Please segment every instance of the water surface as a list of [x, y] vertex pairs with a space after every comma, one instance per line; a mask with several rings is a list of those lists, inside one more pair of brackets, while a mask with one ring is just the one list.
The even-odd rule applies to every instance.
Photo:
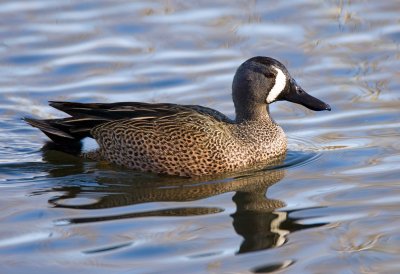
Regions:
[[[29, 1], [1, 1], [0, 6], [0, 263], [3, 273], [70, 273], [75, 270], [85, 273], [290, 273], [399, 273], [400, 236], [399, 231], [400, 186], [399, 182], [400, 146], [400, 51], [399, 1], [221, 1], [217, 4], [213, 1], [65, 1], [33, 0]], [[145, 174], [79, 159], [60, 152], [41, 149], [47, 139], [39, 131], [24, 124], [20, 118], [26, 115], [45, 118], [60, 117], [61, 113], [47, 106], [47, 100], [64, 100], [86, 102], [140, 101], [197, 104], [213, 107], [233, 117], [234, 112], [230, 92], [232, 78], [237, 65], [254, 55], [267, 55], [281, 60], [304, 89], [332, 105], [332, 111], [316, 113], [288, 102], [275, 103], [271, 107], [272, 116], [284, 129], [289, 137], [289, 152], [284, 162], [277, 168], [267, 168], [220, 178], [194, 180]]]

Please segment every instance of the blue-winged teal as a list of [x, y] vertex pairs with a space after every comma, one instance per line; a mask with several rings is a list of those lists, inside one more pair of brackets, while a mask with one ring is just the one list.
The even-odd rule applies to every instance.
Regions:
[[144, 171], [185, 176], [198, 176], [232, 171], [245, 168], [258, 163], [268, 162], [277, 157], [285, 154], [287, 145], [286, 137], [281, 127], [277, 125], [269, 115], [269, 104], [281, 100], [297, 103], [315, 111], [330, 110], [330, 106], [306, 93], [295, 81], [284, 66], [277, 60], [267, 57], [253, 57], [242, 64], [237, 70], [233, 80], [232, 93], [237, 119], [232, 120], [216, 110], [196, 105], [182, 105], [161, 103], [153, 104], [136, 102], [104, 103], [93, 103], [87, 104], [67, 102], [50, 102], [51, 106], [72, 116], [64, 119], [39, 120], [24, 118], [28, 123], [42, 131], [56, 143], [66, 145], [78, 142], [85, 137], [93, 137], [99, 145], [98, 150], [84, 154], [85, 157], [97, 160], [103, 160], [123, 166]]

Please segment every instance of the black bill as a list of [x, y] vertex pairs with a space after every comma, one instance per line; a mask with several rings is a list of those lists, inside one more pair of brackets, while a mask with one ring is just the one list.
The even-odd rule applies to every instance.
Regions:
[[320, 100], [312, 96], [307, 93], [298, 85], [294, 79], [293, 78], [290, 82], [290, 87], [287, 91], [280, 94], [279, 99], [280, 100], [285, 100], [302, 105], [310, 109], [315, 111], [319, 111], [326, 110], [331, 111], [331, 107], [327, 104]]

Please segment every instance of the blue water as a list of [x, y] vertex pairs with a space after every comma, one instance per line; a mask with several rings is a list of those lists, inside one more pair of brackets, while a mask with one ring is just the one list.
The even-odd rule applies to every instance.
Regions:
[[[400, 61], [399, 1], [219, 1], [66, 1], [32, 0], [28, 1], [1, 1], [0, 6], [0, 256], [1, 273], [171, 273], [399, 273], [400, 236], [399, 231], [400, 185], [399, 181], [400, 147]], [[47, 118], [62, 117], [61, 113], [47, 105], [48, 100], [91, 102], [138, 101], [196, 104], [212, 107], [232, 117], [234, 113], [230, 93], [232, 77], [238, 65], [248, 58], [257, 55], [271, 56], [283, 62], [300, 85], [311, 94], [332, 105], [332, 112], [314, 112], [286, 101], [271, 105], [271, 113], [289, 137], [289, 152], [283, 164], [273, 168], [269, 167], [220, 178], [188, 179], [147, 174], [81, 159], [60, 152], [41, 150], [47, 138], [36, 129], [29, 127], [20, 118], [24, 116]]]

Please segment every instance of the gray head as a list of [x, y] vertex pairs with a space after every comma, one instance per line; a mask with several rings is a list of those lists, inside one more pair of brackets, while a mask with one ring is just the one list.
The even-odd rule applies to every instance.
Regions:
[[238, 68], [234, 77], [232, 87], [232, 94], [237, 116], [237, 120], [258, 119], [260, 115], [265, 115], [267, 105], [276, 101], [285, 100], [300, 104], [314, 111], [327, 110], [331, 110], [329, 105], [306, 93], [296, 82], [291, 76], [283, 64], [273, 58], [258, 56], [247, 60]]

